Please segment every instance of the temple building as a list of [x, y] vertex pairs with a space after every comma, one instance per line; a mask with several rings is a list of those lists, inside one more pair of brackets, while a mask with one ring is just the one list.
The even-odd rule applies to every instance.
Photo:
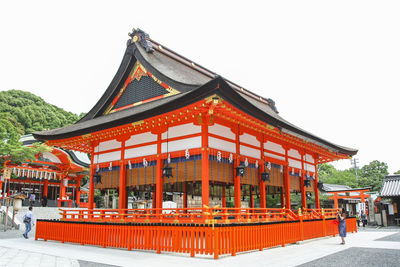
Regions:
[[[32, 161], [26, 161], [19, 165], [8, 164], [7, 167], [12, 170], [11, 180], [6, 180], [2, 176], [0, 182], [0, 188], [3, 196], [9, 196], [17, 193], [21, 193], [27, 196], [23, 205], [34, 205], [39, 206], [43, 204], [42, 200], [46, 198], [46, 206], [70, 206], [87, 206], [87, 203], [80, 203], [80, 189], [82, 178], [89, 174], [89, 161], [86, 154], [54, 147], [51, 151], [36, 155], [36, 160]], [[32, 135], [26, 135], [21, 137], [21, 141], [24, 146], [30, 146], [38, 141], [34, 139]], [[29, 202], [31, 195], [34, 195], [34, 202]]]
[[[94, 189], [117, 189], [119, 193], [119, 209], [127, 208], [128, 192], [148, 192], [154, 208], [162, 208], [163, 199], [171, 192], [182, 196], [183, 207], [199, 206], [204, 207], [218, 205], [222, 207], [229, 205], [240, 208], [245, 201], [248, 207], [267, 207], [266, 195], [281, 197], [281, 207], [291, 207], [291, 193], [297, 192], [302, 195], [301, 207], [307, 208], [307, 194], [315, 194], [315, 207], [319, 208], [317, 164], [348, 158], [356, 154], [357, 150], [337, 145], [304, 130], [281, 117], [273, 100], [257, 95], [167, 48], [149, 37], [145, 32], [138, 29], [132, 32], [120, 66], [106, 91], [86, 116], [75, 124], [61, 128], [34, 133], [34, 137], [58, 148], [91, 154], [89, 201], [89, 208], [93, 208]], [[191, 202], [187, 199], [195, 197], [202, 202]]]

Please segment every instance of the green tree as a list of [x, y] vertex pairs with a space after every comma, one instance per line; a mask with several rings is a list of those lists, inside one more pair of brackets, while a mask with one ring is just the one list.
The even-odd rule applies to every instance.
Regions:
[[360, 169], [359, 173], [359, 177], [358, 186], [361, 187], [372, 187], [371, 190], [376, 191], [380, 191], [384, 177], [389, 174], [388, 171], [388, 166], [386, 163], [378, 161], [379, 160], [375, 160], [366, 165], [365, 165]]
[[395, 174], [396, 175], [400, 174], [400, 170], [397, 171], [393, 173]]

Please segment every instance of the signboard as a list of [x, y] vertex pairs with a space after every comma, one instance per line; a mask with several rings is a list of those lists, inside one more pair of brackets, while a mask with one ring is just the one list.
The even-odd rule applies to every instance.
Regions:
[[4, 171], [3, 176], [5, 180], [6, 180], [10, 179], [11, 175], [11, 169], [7, 168], [5, 168]]

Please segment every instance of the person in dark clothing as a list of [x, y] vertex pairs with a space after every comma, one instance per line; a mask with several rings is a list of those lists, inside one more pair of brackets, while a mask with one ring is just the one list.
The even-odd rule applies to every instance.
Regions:
[[363, 212], [365, 211], [361, 211], [361, 219], [363, 226], [364, 229], [367, 224], [367, 217], [365, 213]]
[[42, 207], [46, 207], [47, 205], [47, 198], [44, 194], [42, 197]]
[[346, 224], [346, 220], [345, 222], [346, 217], [346, 213], [344, 212], [343, 211], [341, 215], [338, 211], [338, 215], [339, 225], [338, 223], [339, 234], [341, 238], [342, 242], [340, 243], [343, 245], [345, 244], [345, 240], [344, 239], [346, 236], [347, 229]]

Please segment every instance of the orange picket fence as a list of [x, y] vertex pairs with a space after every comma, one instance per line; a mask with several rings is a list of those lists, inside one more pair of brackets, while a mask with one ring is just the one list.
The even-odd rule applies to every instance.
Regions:
[[[221, 255], [235, 255], [240, 252], [256, 250], [277, 246], [283, 246], [303, 240], [338, 234], [338, 225], [334, 223], [335, 219], [304, 219], [300, 215], [300, 220], [292, 221], [259, 222], [249, 223], [188, 224], [182, 223], [177, 224], [167, 223], [127, 223], [105, 222], [42, 220], [37, 220], [36, 239], [51, 240], [74, 243], [83, 245], [87, 244], [105, 247], [113, 247], [131, 250], [152, 250], [158, 253], [165, 252], [186, 253], [193, 257], [200, 254], [211, 255], [216, 259]], [[347, 218], [347, 232], [356, 232], [356, 218]]]

